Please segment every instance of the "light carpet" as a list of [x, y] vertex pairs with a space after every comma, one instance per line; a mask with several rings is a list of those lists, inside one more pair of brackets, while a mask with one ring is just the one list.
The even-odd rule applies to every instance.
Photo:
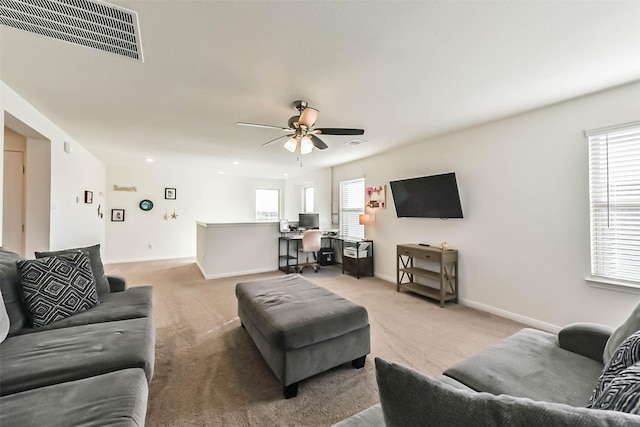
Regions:
[[378, 397], [373, 357], [381, 357], [437, 377], [448, 367], [492, 345], [524, 326], [516, 322], [456, 304], [449, 304], [443, 309], [434, 301], [406, 292], [396, 292], [395, 284], [375, 278], [359, 278], [341, 274], [339, 267], [323, 267], [318, 274], [308, 269], [302, 274], [305, 278], [367, 308], [371, 329], [371, 352], [363, 369], [353, 369], [349, 363], [302, 381], [296, 398], [285, 400], [282, 394], [282, 387], [239, 322], [234, 290], [236, 282], [283, 275], [278, 272], [210, 280], [204, 280], [196, 264], [189, 259], [106, 265], [107, 273], [125, 276], [129, 286], [154, 286], [154, 319], [157, 332], [155, 373], [150, 388], [147, 418], [147, 426], [329, 426], [378, 402]]

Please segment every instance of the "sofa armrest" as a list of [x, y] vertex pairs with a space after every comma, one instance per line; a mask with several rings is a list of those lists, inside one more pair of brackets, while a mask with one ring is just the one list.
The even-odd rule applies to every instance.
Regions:
[[613, 331], [613, 328], [598, 324], [592, 323], [574, 323], [563, 328], [558, 334], [558, 343], [559, 347], [603, 363], [603, 352], [606, 344]]
[[109, 283], [111, 293], [118, 292], [122, 292], [126, 290], [127, 289], [126, 280], [124, 277], [118, 276], [113, 276], [107, 275], [106, 277]]

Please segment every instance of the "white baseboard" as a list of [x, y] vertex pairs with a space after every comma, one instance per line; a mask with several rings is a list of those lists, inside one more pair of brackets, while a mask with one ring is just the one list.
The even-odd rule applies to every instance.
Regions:
[[466, 306], [493, 314], [519, 322], [535, 328], [543, 330], [552, 333], [557, 333], [560, 331], [561, 327], [534, 319], [488, 305], [465, 299], [459, 298], [459, 303]]
[[264, 268], [252, 270], [245, 270], [234, 272], [228, 272], [217, 274], [211, 274], [207, 275], [202, 268], [199, 263], [196, 263], [202, 275], [206, 280], [223, 278], [248, 275], [262, 273], [272, 272], [277, 271], [277, 269], [269, 268]]
[[[561, 327], [534, 319], [488, 305], [467, 299], [459, 298], [459, 304], [482, 311], [522, 323], [532, 327], [552, 333], [557, 333], [560, 331]], [[376, 277], [390, 282], [394, 284], [396, 283], [396, 279], [394, 276], [393, 278], [381, 275], [376, 275]]]
[[196, 262], [195, 256], [191, 255], [187, 255], [185, 256], [178, 256], [156, 257], [129, 258], [123, 259], [113, 259], [103, 260], [103, 264], [114, 264], [127, 263], [140, 262], [159, 261], [168, 260], [187, 259], [191, 259]]

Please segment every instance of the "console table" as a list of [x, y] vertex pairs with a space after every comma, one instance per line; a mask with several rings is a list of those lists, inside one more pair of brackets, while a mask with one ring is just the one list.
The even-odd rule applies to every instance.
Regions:
[[[458, 250], [443, 250], [437, 247], [426, 246], [415, 244], [402, 244], [397, 246], [397, 291], [405, 289], [439, 301], [441, 308], [447, 300], [457, 303], [458, 297]], [[437, 289], [425, 283], [417, 282], [418, 277], [437, 285]]]

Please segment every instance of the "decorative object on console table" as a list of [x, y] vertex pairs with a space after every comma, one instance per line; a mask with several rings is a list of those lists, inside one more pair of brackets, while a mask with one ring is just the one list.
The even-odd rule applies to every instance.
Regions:
[[[458, 251], [453, 249], [444, 250], [440, 248], [415, 244], [402, 244], [397, 246], [397, 291], [405, 289], [439, 301], [441, 308], [447, 300], [457, 303], [458, 299]], [[417, 282], [418, 277], [437, 284], [438, 288], [431, 287], [426, 283]]]
[[373, 248], [373, 240], [365, 240], [355, 241], [343, 240], [342, 267], [342, 273], [355, 273], [357, 278], [360, 278], [361, 273], [365, 273], [373, 277], [374, 275]]
[[177, 192], [176, 188], [165, 188], [165, 199], [170, 200], [176, 200], [177, 196]]

